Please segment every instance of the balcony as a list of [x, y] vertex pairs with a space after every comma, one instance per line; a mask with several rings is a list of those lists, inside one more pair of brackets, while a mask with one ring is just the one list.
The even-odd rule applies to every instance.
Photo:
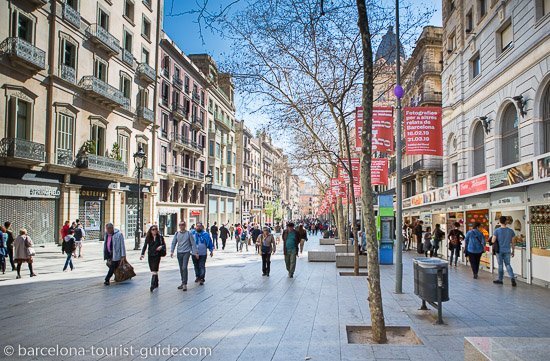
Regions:
[[431, 62], [429, 63], [421, 63], [416, 69], [416, 71], [414, 76], [414, 80], [415, 84], [422, 76], [432, 73], [439, 74], [442, 72], [443, 65], [438, 62], [436, 64], [435, 62]]
[[182, 149], [184, 145], [184, 140], [183, 136], [177, 133], [171, 133], [170, 137], [171, 143], [172, 148], [177, 148]]
[[153, 68], [146, 63], [140, 63], [137, 68], [136, 70], [136, 74], [139, 79], [147, 83], [151, 83], [155, 82], [156, 78], [156, 74], [154, 68]]
[[131, 100], [128, 98], [124, 98], [124, 104], [122, 105], [122, 109], [123, 109], [130, 113], [134, 114], [136, 113], [135, 109], [131, 106]]
[[204, 128], [204, 123], [200, 118], [196, 117], [194, 117], [191, 123], [191, 125], [192, 129], [197, 130], [203, 130]]
[[443, 172], [443, 162], [441, 158], [435, 158], [431, 157], [429, 158], [424, 158], [414, 162], [412, 165], [402, 168], [402, 176], [404, 177], [416, 174], [416, 173], [424, 171], [429, 172]]
[[76, 71], [73, 67], [62, 64], [61, 65], [59, 70], [59, 74], [62, 79], [69, 82], [73, 84], [76, 84]]
[[127, 64], [132, 67], [133, 67], [134, 63], [134, 58], [133, 54], [129, 51], [125, 49], [122, 49], [122, 60]]
[[172, 167], [172, 171], [169, 175], [182, 177], [186, 178], [199, 181], [204, 181], [204, 173], [179, 166], [176, 165]]
[[3, 138], [0, 142], [0, 157], [5, 158], [11, 158], [41, 163], [45, 162], [45, 148], [44, 144], [42, 144], [23, 139], [15, 138]]
[[79, 168], [97, 172], [114, 174], [123, 176], [127, 176], [128, 170], [127, 165], [123, 162], [108, 157], [91, 154], [83, 155], [77, 157], [76, 162], [76, 167]]
[[48, 0], [29, 0], [29, 2], [36, 6], [42, 6], [47, 4], [48, 2]]
[[199, 93], [194, 91], [192, 94], [192, 99], [195, 103], [200, 104], [200, 97]]
[[442, 101], [442, 96], [441, 92], [426, 91], [421, 93], [420, 102], [421, 106], [424, 103], [441, 103]]
[[154, 122], [155, 116], [153, 110], [147, 108], [142, 106], [138, 106], [137, 109], [137, 117], [139, 121], [149, 124]]
[[113, 107], [123, 107], [126, 103], [123, 93], [114, 87], [97, 78], [93, 76], [85, 76], [80, 79], [79, 85], [86, 94], [97, 101], [103, 104]]
[[8, 56], [13, 63], [34, 71], [45, 70], [45, 51], [42, 50], [21, 38], [11, 37], [13, 38], [6, 38], [0, 45], [0, 52]]
[[182, 120], [185, 118], [185, 114], [183, 106], [174, 102], [173, 104], [172, 102], [172, 109], [171, 107], [172, 112], [172, 116], [177, 119]]
[[180, 91], [183, 87], [183, 83], [182, 79], [174, 75], [172, 81], [173, 85], [180, 89]]
[[63, 19], [77, 28], [80, 29], [81, 21], [81, 17], [79, 12], [68, 4], [64, 3], [63, 6]]
[[[143, 168], [141, 172], [142, 179], [148, 181], [154, 181], [154, 174], [153, 169], [149, 168]], [[137, 169], [134, 169], [133, 176], [135, 178], [137, 178]]]
[[70, 149], [57, 149], [56, 154], [56, 164], [59, 165], [63, 166], [72, 167], [74, 166], [73, 161], [74, 163], [73, 151]]
[[93, 24], [86, 29], [86, 33], [89, 39], [95, 44], [105, 50], [108, 54], [113, 55], [120, 53], [120, 45], [119, 41], [115, 37], [102, 27], [97, 24]]

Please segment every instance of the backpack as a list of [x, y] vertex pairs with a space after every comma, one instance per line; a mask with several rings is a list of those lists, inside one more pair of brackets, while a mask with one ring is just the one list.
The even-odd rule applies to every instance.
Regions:
[[461, 243], [458, 232], [454, 232], [452, 231], [450, 235], [450, 242], [453, 246], [457, 246], [462, 244]]
[[83, 238], [82, 229], [80, 228], [76, 228], [75, 231], [74, 235], [75, 239], [77, 239], [81, 240]]
[[241, 235], [241, 240], [244, 241], [246, 240], [247, 236], [247, 232], [245, 231], [243, 231]]

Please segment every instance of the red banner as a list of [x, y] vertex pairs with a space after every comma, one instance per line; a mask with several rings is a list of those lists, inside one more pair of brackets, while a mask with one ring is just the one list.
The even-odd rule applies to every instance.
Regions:
[[442, 138], [442, 112], [440, 107], [405, 107], [404, 111], [406, 150], [406, 155], [443, 155]]
[[361, 137], [363, 122], [363, 108], [361, 107], [356, 107], [355, 120], [355, 129], [356, 143], [356, 147], [359, 151], [362, 146], [362, 141]]
[[459, 192], [460, 196], [462, 196], [480, 192], [484, 191], [488, 189], [487, 174], [479, 177], [464, 181], [459, 184]]
[[[334, 198], [336, 199], [340, 198], [345, 197], [346, 194], [345, 189], [345, 183], [343, 182], [338, 178], [331, 178], [331, 192]], [[341, 186], [344, 185], [344, 187]]]
[[[338, 172], [340, 180], [345, 182], [346, 184], [350, 183], [349, 175], [348, 171], [349, 163], [347, 158], [343, 158], [338, 164]], [[353, 176], [354, 183], [360, 184], [360, 158], [351, 158], [352, 176]]]
[[393, 123], [393, 107], [373, 107], [372, 144], [372, 152], [376, 151], [386, 153], [392, 153], [394, 150]]
[[371, 181], [372, 185], [388, 185], [388, 158], [373, 158], [371, 161]]

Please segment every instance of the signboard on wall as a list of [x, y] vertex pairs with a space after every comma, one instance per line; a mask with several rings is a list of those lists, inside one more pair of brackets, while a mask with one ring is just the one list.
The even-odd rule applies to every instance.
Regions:
[[459, 196], [463, 196], [484, 191], [486, 191], [488, 187], [487, 184], [487, 174], [479, 177], [471, 179], [464, 181], [459, 184]]
[[101, 220], [101, 201], [84, 201], [84, 208], [85, 206], [84, 213], [85, 216], [84, 221], [84, 229], [87, 231], [96, 231], [100, 230]]
[[528, 182], [533, 180], [533, 162], [528, 162], [515, 166], [496, 171], [490, 174], [490, 188], [492, 189], [514, 185], [523, 183]]
[[442, 113], [440, 107], [405, 107], [404, 110], [406, 153], [408, 155], [443, 155], [442, 138], [442, 123], [441, 119]]

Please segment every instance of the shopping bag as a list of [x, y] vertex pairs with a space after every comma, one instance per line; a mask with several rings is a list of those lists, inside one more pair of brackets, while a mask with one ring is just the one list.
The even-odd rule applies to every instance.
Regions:
[[115, 281], [118, 282], [122, 282], [130, 279], [136, 275], [132, 266], [125, 260], [121, 260], [119, 265], [116, 269], [114, 273], [115, 273]]

